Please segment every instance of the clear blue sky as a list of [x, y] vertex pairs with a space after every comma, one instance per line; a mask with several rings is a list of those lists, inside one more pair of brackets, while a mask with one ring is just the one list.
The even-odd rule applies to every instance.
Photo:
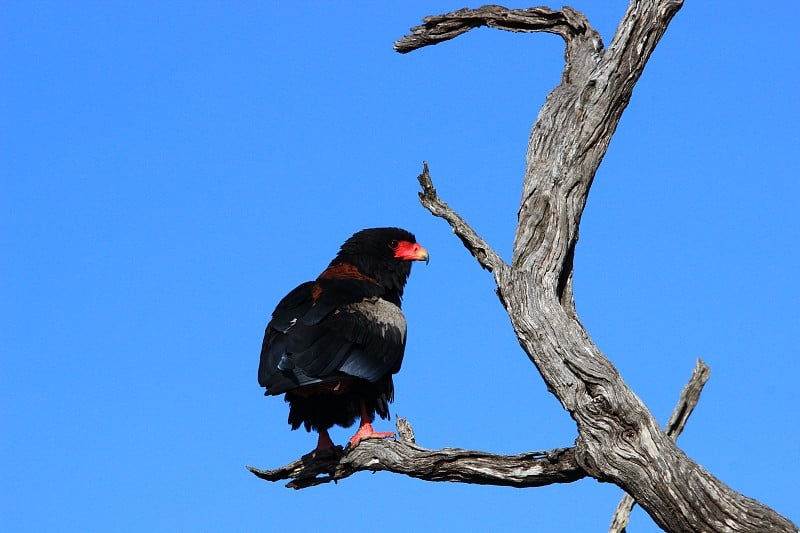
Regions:
[[[244, 466], [277, 467], [312, 449], [315, 435], [289, 429], [282, 400], [263, 397], [255, 378], [263, 329], [276, 302], [292, 287], [319, 274], [347, 236], [364, 226], [397, 225], [410, 229], [431, 254], [430, 266], [415, 265], [405, 296], [409, 341], [392, 411], [411, 420], [421, 446], [460, 447], [507, 453], [571, 446], [577, 434], [573, 424], [519, 348], [487, 272], [482, 271], [444, 224], [418, 205], [416, 176], [427, 159], [438, 191], [507, 259], [510, 255], [529, 128], [561, 72], [564, 46], [549, 34], [519, 35], [484, 29], [402, 57], [390, 45], [424, 16], [462, 8], [463, 2], [335, 3], [189, 2], [8, 2], [0, 6], [2, 317], [0, 527], [7, 531], [343, 530], [366, 521], [385, 531], [605, 531], [621, 490], [592, 480], [528, 490], [424, 482], [385, 473], [357, 475], [342, 482], [297, 492], [256, 479]], [[579, 315], [594, 339], [661, 423], [665, 423], [698, 357], [708, 362], [713, 375], [679, 443], [686, 452], [727, 484], [800, 522], [797, 492], [800, 419], [797, 414], [800, 198], [797, 2], [774, 4], [766, 23], [748, 29], [747, 2], [716, 4], [691, 0], [679, 12], [645, 70], [594, 182], [582, 225], [575, 267], [575, 292]], [[577, 2], [608, 43], [627, 2]], [[631, 531], [655, 531], [647, 515], [637, 510]], [[342, 443], [352, 430], [336, 429], [331, 436]]]

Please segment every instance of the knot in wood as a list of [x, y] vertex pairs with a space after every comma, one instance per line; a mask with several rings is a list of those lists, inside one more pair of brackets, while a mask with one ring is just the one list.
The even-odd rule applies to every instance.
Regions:
[[611, 410], [611, 406], [609, 400], [605, 396], [601, 394], [595, 395], [590, 392], [592, 398], [587, 406], [587, 410], [596, 415], [599, 414], [609, 413]]
[[628, 427], [621, 432], [621, 436], [622, 440], [626, 441], [627, 443], [632, 444], [636, 441], [637, 433], [632, 427]]

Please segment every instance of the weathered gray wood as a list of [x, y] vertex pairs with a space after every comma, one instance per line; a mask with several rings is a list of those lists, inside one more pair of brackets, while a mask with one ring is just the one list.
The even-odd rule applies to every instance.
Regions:
[[568, 7], [564, 7], [562, 11], [554, 11], [546, 7], [538, 7], [511, 10], [495, 5], [488, 5], [475, 9], [465, 8], [445, 15], [429, 16], [423, 19], [424, 25], [412, 28], [412, 33], [401, 38], [394, 43], [394, 49], [401, 53], [407, 53], [422, 47], [437, 44], [454, 38], [476, 27], [485, 26], [515, 32], [548, 32], [565, 36], [581, 25], [581, 20], [585, 20], [582, 14]]
[[[691, 414], [699, 401], [702, 390], [710, 375], [710, 369], [702, 360], [698, 359], [689, 381], [682, 390], [677, 404], [665, 428], [665, 433], [675, 441], [682, 432]], [[630, 518], [630, 514], [635, 502], [629, 494], [625, 494], [619, 503], [612, 517], [609, 533], [624, 533]]]
[[527, 150], [526, 167], [511, 266], [506, 266], [468, 224], [437, 197], [426, 167], [423, 171], [421, 201], [434, 214], [447, 220], [461, 240], [484, 268], [491, 268], [498, 286], [498, 294], [507, 310], [521, 346], [538, 369], [548, 387], [575, 420], [580, 434], [576, 444], [578, 463], [595, 478], [617, 484], [634, 497], [660, 527], [668, 531], [798, 531], [795, 525], [763, 504], [736, 493], [685, 455], [659, 428], [650, 411], [626, 385], [609, 359], [597, 348], [577, 318], [572, 293], [572, 264], [580, 220], [594, 175], [646, 63], [682, 2], [678, 0], [632, 0], [608, 49], [581, 14], [565, 7], [561, 15], [542, 16], [548, 9], [509, 10], [495, 5], [428, 18], [394, 46], [404, 53], [460, 35], [474, 27], [487, 26], [513, 31], [549, 31], [561, 35], [566, 42], [565, 65], [560, 84], [550, 93], [532, 129]]
[[539, 452], [530, 452], [509, 456], [452, 448], [429, 450], [413, 443], [413, 431], [407, 421], [398, 418], [398, 433], [410, 440], [365, 440], [353, 449], [343, 450], [339, 447], [333, 452], [317, 458], [303, 458], [273, 470], [262, 470], [252, 467], [247, 467], [253, 474], [268, 481], [291, 480], [286, 487], [299, 489], [346, 478], [360, 471], [389, 471], [429, 481], [445, 481], [518, 487], [533, 487], [559, 483], [570, 483], [588, 475], [577, 465], [574, 448], [561, 449]]
[[461, 238], [462, 242], [483, 268], [494, 273], [496, 280], [504, 278], [509, 267], [496, 252], [469, 226], [463, 218], [452, 210], [446, 203], [439, 199], [430, 177], [427, 162], [423, 162], [423, 172], [417, 177], [423, 191], [419, 193], [420, 202], [434, 215], [446, 219], [453, 228], [454, 233]]

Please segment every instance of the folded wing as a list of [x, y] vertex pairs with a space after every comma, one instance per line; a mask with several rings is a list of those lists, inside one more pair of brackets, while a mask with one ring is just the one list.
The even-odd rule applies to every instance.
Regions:
[[402, 312], [398, 306], [379, 297], [381, 287], [366, 280], [332, 280], [304, 283], [292, 291], [278, 304], [266, 329], [259, 367], [259, 383], [267, 389], [266, 395], [275, 395], [312, 384], [333, 382], [349, 377], [361, 378], [373, 383], [400, 370], [404, 351], [406, 335], [406, 323]]

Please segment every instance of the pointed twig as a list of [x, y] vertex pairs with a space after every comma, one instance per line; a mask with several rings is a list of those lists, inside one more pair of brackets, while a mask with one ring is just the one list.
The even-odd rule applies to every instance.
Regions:
[[499, 284], [499, 278], [503, 276], [508, 266], [486, 241], [482, 239], [468, 223], [446, 203], [440, 199], [430, 177], [427, 162], [423, 162], [423, 172], [417, 177], [423, 191], [419, 193], [420, 203], [435, 216], [445, 219], [470, 253], [475, 257], [481, 266], [494, 274]]

